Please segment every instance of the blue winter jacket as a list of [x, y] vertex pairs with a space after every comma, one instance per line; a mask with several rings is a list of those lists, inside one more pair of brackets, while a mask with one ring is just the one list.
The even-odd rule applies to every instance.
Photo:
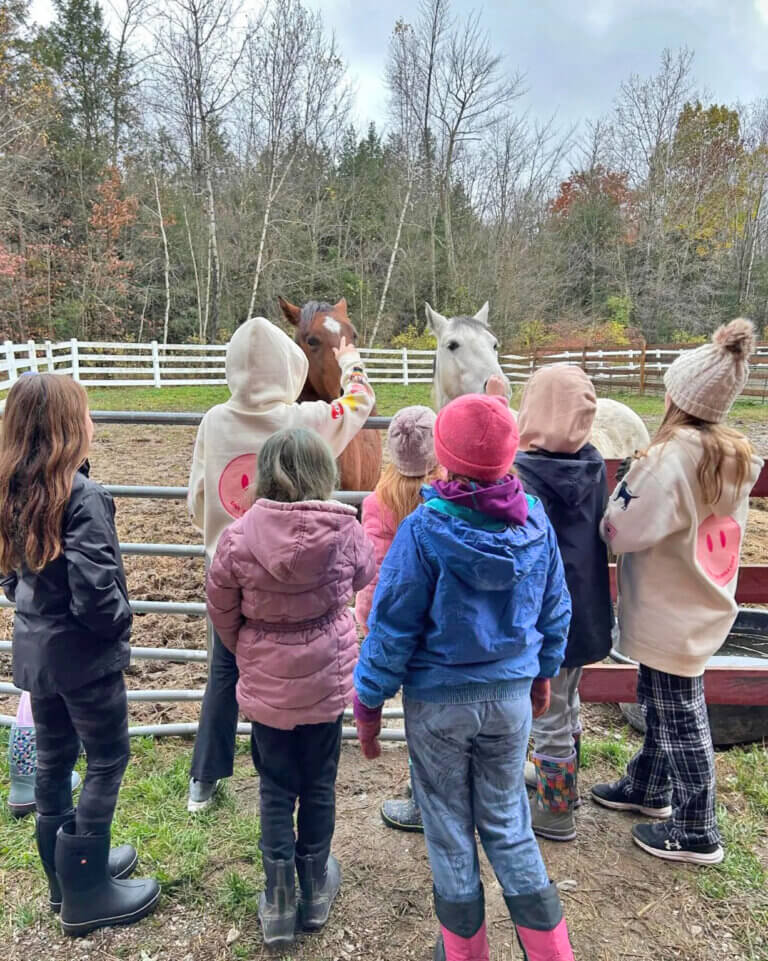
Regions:
[[[462, 518], [435, 511], [425, 503], [402, 522], [382, 565], [369, 622], [369, 635], [364, 641], [355, 674], [355, 687], [361, 703], [375, 709], [402, 687], [407, 697], [438, 703], [459, 703], [515, 697], [536, 678], [557, 675], [564, 655], [571, 614], [571, 605], [555, 535], [539, 501], [530, 497], [527, 523], [493, 532]], [[436, 495], [425, 488], [426, 500]]]

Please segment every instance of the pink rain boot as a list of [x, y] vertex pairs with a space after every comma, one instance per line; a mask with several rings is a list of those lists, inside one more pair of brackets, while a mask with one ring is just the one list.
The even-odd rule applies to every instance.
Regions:
[[553, 883], [549, 887], [533, 894], [514, 896], [505, 896], [505, 901], [516, 928], [517, 935], [527, 961], [575, 961], [558, 892]]
[[441, 933], [436, 943], [433, 955], [433, 961], [488, 961], [490, 956], [485, 919], [484, 895], [481, 887], [479, 898], [469, 902], [452, 902], [442, 898], [435, 890], [434, 895], [436, 912], [441, 925]]

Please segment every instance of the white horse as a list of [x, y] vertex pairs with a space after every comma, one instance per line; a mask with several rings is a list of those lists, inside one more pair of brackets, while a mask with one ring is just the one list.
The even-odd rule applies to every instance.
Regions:
[[[508, 382], [500, 366], [498, 356], [498, 340], [488, 326], [488, 306], [487, 301], [473, 317], [465, 316], [447, 318], [426, 304], [426, 314], [429, 327], [437, 339], [433, 386], [434, 401], [438, 410], [457, 397], [470, 393], [483, 393], [488, 379], [493, 375], [501, 375]], [[643, 421], [630, 407], [608, 398], [599, 398], [591, 439], [594, 445], [606, 459], [621, 459], [649, 446], [650, 437]]]

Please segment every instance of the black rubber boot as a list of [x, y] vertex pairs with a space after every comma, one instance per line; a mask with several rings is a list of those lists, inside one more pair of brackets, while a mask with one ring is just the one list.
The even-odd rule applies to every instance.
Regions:
[[[71, 811], [66, 814], [57, 816], [37, 816], [36, 825], [36, 835], [38, 852], [49, 883], [49, 906], [54, 913], [60, 913], [62, 899], [61, 892], [55, 869], [56, 836], [60, 826], [75, 821], [75, 812]], [[113, 878], [118, 879], [128, 878], [135, 869], [138, 861], [138, 854], [133, 846], [126, 844], [110, 850], [108, 864], [109, 871]]]
[[332, 904], [338, 893], [341, 885], [341, 871], [339, 863], [333, 855], [329, 855], [324, 862], [321, 858], [307, 857], [296, 857], [296, 866], [301, 889], [299, 908], [302, 926], [305, 930], [316, 931], [322, 928], [327, 922]]
[[60, 827], [56, 838], [55, 867], [62, 893], [61, 924], [63, 932], [70, 936], [81, 936], [102, 927], [132, 924], [153, 912], [160, 898], [160, 888], [155, 880], [115, 880], [109, 873], [108, 866], [110, 835], [80, 836], [74, 834], [74, 820]]
[[265, 944], [269, 946], [287, 946], [294, 941], [297, 913], [295, 864], [294, 860], [272, 860], [264, 855], [262, 859], [266, 880], [266, 887], [260, 898], [259, 915]]

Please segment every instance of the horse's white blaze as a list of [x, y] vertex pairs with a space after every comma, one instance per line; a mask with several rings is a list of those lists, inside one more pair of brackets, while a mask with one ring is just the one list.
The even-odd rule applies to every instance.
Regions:
[[335, 335], [339, 335], [341, 331], [341, 326], [340, 322], [330, 316], [326, 316], [323, 322], [323, 326], [331, 333]]

